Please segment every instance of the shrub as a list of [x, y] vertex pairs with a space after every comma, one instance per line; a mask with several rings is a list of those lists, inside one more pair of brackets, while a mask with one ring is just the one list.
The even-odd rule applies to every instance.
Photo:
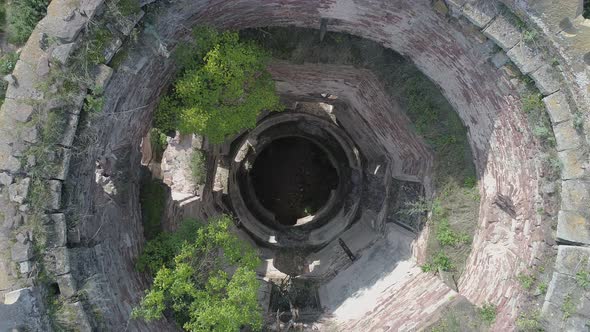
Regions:
[[464, 243], [468, 243], [469, 239], [467, 235], [462, 233], [457, 232], [451, 229], [449, 222], [447, 218], [443, 218], [438, 222], [436, 231], [436, 235], [437, 239], [442, 246], [453, 246]]
[[47, 0], [20, 0], [16, 1], [11, 1], [8, 13], [8, 38], [11, 43], [22, 44], [28, 39], [38, 21], [46, 15], [46, 12], [49, 1]]
[[271, 75], [265, 69], [268, 57], [264, 51], [252, 43], [240, 42], [238, 34], [231, 32], [219, 33], [210, 28], [200, 28], [194, 32], [194, 44], [181, 46], [175, 54], [178, 66], [182, 69], [179, 79], [175, 83], [171, 94], [163, 98], [156, 112], [165, 114], [156, 114], [154, 125], [165, 132], [175, 128], [184, 133], [196, 133], [204, 135], [214, 143], [222, 143], [227, 136], [234, 135], [245, 129], [255, 127], [258, 116], [262, 110], [277, 111], [282, 110]]
[[0, 75], [6, 75], [12, 73], [16, 64], [18, 60], [19, 56], [17, 53], [13, 52], [9, 52], [4, 54], [0, 57]]
[[[254, 249], [230, 232], [232, 221], [229, 217], [223, 216], [209, 221], [208, 226], [200, 228], [194, 233], [189, 234], [196, 238], [193, 242], [184, 242], [177, 255], [157, 272], [152, 286], [143, 299], [138, 307], [133, 310], [132, 316], [150, 321], [161, 318], [165, 312], [170, 312], [178, 324], [188, 331], [218, 332], [238, 331], [244, 326], [248, 325], [257, 330], [262, 327], [262, 315], [257, 298], [259, 285], [255, 271], [260, 262]], [[236, 269], [228, 269], [229, 265]]]
[[141, 9], [140, 3], [139, 0], [119, 0], [117, 3], [117, 7], [121, 14], [125, 16], [129, 16], [138, 13]]
[[203, 184], [206, 179], [206, 159], [202, 152], [198, 150], [194, 150], [191, 159], [191, 171], [193, 179], [196, 184]]
[[576, 281], [579, 286], [585, 290], [590, 288], [590, 272], [585, 270], [581, 270], [583, 271], [578, 271], [576, 274]]
[[540, 311], [534, 311], [529, 313], [521, 313], [517, 319], [516, 324], [518, 331], [543, 331], [540, 320]]
[[439, 251], [433, 258], [429, 263], [422, 265], [423, 272], [432, 272], [437, 273], [439, 270], [444, 271], [450, 271], [454, 269], [453, 265], [450, 258], [443, 252]]
[[481, 318], [485, 323], [490, 324], [494, 322], [496, 318], [496, 306], [492, 304], [488, 303], [486, 303], [479, 309], [479, 313]]
[[165, 232], [155, 235], [155, 237], [147, 242], [143, 250], [136, 263], [136, 268], [141, 272], [148, 272], [154, 275], [161, 268], [165, 266], [169, 268], [173, 266], [174, 258], [179, 252], [184, 243], [193, 240], [196, 235], [199, 225], [198, 221], [191, 219], [187, 219], [182, 222], [179, 228], [176, 232]]
[[531, 275], [529, 275], [522, 273], [517, 276], [517, 279], [521, 285], [524, 289], [529, 290], [531, 289], [535, 281], [535, 278]]
[[543, 110], [544, 109], [544, 105], [542, 101], [542, 95], [538, 94], [531, 93], [521, 99], [523, 111], [527, 113], [535, 112], [539, 112]]

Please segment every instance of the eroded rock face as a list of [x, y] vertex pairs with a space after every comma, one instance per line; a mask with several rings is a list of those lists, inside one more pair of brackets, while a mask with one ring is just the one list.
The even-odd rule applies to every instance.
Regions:
[[[60, 282], [67, 294], [73, 294], [76, 287], [90, 294], [87, 304], [101, 312], [102, 319], [84, 316], [84, 308], [78, 301], [68, 304], [80, 320], [110, 330], [154, 330], [171, 329], [165, 322], [150, 325], [128, 320], [131, 307], [136, 304], [147, 281], [133, 270], [133, 261], [141, 248], [142, 232], [137, 199], [138, 180], [139, 142], [145, 134], [156, 101], [172, 75], [172, 62], [168, 57], [176, 42], [189, 33], [184, 27], [207, 23], [224, 28], [242, 28], [263, 25], [294, 25], [318, 29], [321, 19], [327, 20], [327, 30], [346, 32], [374, 40], [411, 58], [420, 69], [437, 84], [467, 126], [479, 176], [482, 181], [479, 229], [466, 270], [459, 283], [459, 292], [473, 303], [491, 302], [500, 306], [494, 330], [513, 329], [519, 301], [524, 297], [514, 277], [537, 260], [550, 242], [536, 212], [542, 170], [535, 164], [536, 144], [520, 109], [518, 94], [513, 78], [499, 60], [487, 62], [495, 55], [489, 51], [493, 40], [525, 72], [530, 72], [541, 92], [554, 125], [564, 123], [555, 132], [564, 165], [564, 196], [557, 239], [567, 242], [587, 244], [582, 232], [574, 234], [571, 230], [574, 224], [583, 229], [589, 224], [587, 188], [587, 156], [572, 153], [587, 147], [588, 138], [573, 130], [572, 109], [586, 109], [589, 103], [588, 66], [583, 60], [588, 51], [588, 28], [575, 22], [579, 1], [504, 1], [541, 27], [543, 34], [563, 60], [559, 70], [531, 56], [529, 51], [518, 46], [521, 32], [492, 1], [448, 0], [449, 13], [469, 19], [448, 20], [444, 6], [432, 7], [429, 1], [370, 1], [366, 0], [270, 1], [261, 6], [259, 1], [247, 0], [205, 2], [185, 0], [164, 6], [155, 20], [152, 33], [143, 35], [137, 48], [113, 75], [106, 89], [106, 104], [86, 151], [77, 156], [65, 183], [68, 193], [67, 204], [62, 204], [62, 182], [66, 175], [50, 176], [51, 196], [47, 209], [59, 213], [64, 205], [75, 207], [83, 218], [67, 231], [69, 248], [61, 246], [50, 255], [60, 276]], [[0, 169], [3, 173], [0, 200], [2, 228], [0, 244], [8, 243], [14, 224], [26, 216], [27, 182], [20, 160], [26, 145], [35, 143], [34, 131], [15, 131], [16, 123], [28, 122], [34, 109], [20, 105], [20, 101], [43, 98], [33, 85], [40, 79], [39, 60], [47, 52], [38, 48], [41, 32], [58, 39], [59, 44], [51, 54], [64, 63], [83, 26], [100, 8], [102, 1], [91, 1], [78, 8], [68, 1], [52, 1], [48, 15], [34, 32], [13, 74], [18, 86], [10, 85], [7, 94], [8, 100], [0, 112]], [[0, 265], [1, 294], [22, 286], [12, 267], [13, 259], [1, 257]], [[114, 171], [107, 176], [117, 191], [106, 191], [94, 179], [97, 160], [112, 160]], [[393, 171], [427, 179], [428, 175], [420, 165], [404, 164], [407, 152], [402, 148], [391, 151], [401, 167]], [[275, 68], [286, 76], [302, 79], [284, 83], [285, 90], [304, 92], [316, 87], [303, 83], [303, 71]], [[571, 266], [554, 274], [546, 312], [560, 303], [559, 279], [571, 273]], [[358, 84], [359, 77], [352, 75], [335, 84], [328, 79], [322, 81], [322, 90], [337, 95], [345, 86]], [[418, 274], [414, 281], [444, 295], [448, 294], [436, 279]], [[216, 214], [216, 195], [208, 195], [198, 209], [203, 216]], [[387, 127], [377, 127], [374, 132], [383, 140], [404, 139]], [[353, 100], [363, 105], [379, 98], [368, 84], [364, 94]], [[508, 213], [495, 203], [497, 195], [510, 197], [514, 213]], [[415, 242], [414, 256], [420, 260], [424, 237]], [[72, 112], [75, 116], [70, 128], [75, 128], [83, 97]], [[15, 260], [31, 257], [17, 246]], [[406, 327], [425, 317], [407, 315]], [[402, 288], [397, 295], [401, 298], [411, 298]], [[371, 317], [383, 327], [385, 317]], [[118, 36], [111, 45], [122, 45]], [[383, 299], [381, 306], [395, 305]]]

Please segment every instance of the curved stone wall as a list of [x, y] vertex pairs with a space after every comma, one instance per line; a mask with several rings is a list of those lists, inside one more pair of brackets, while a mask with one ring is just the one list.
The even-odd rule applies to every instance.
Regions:
[[[109, 13], [102, 0], [71, 1], [54, 0], [29, 40], [14, 71], [15, 83], [8, 88], [6, 101], [0, 111], [0, 198], [2, 229], [0, 233], [0, 294], [34, 285], [40, 253], [32, 250], [43, 234], [48, 234], [43, 264], [67, 301], [59, 317], [73, 319], [81, 330], [89, 330], [91, 325], [113, 330], [161, 330], [164, 326], [145, 326], [127, 317], [147, 283], [131, 267], [142, 243], [137, 198], [137, 172], [129, 166], [139, 164], [139, 141], [145, 132], [156, 101], [172, 75], [173, 65], [168, 56], [178, 41], [186, 37], [192, 25], [208, 23], [225, 28], [290, 25], [318, 28], [323, 18], [328, 30], [346, 32], [376, 41], [408, 57], [438, 86], [467, 126], [481, 185], [480, 227], [464, 274], [459, 283], [459, 293], [474, 303], [492, 302], [500, 309], [494, 330], [513, 329], [519, 302], [524, 296], [514, 277], [536, 263], [553, 241], [536, 210], [543, 200], [539, 184], [545, 174], [536, 161], [538, 145], [525, 121], [518, 92], [519, 83], [504, 64], [494, 65], [493, 58], [504, 54], [492, 52], [494, 43], [525, 73], [529, 73], [543, 95], [553, 126], [562, 167], [562, 199], [557, 230], [558, 240], [575, 246], [559, 245], [556, 271], [547, 295], [544, 311], [549, 314], [564, 301], [561, 279], [572, 281], [579, 267], [569, 263], [576, 258], [588, 257], [589, 233], [590, 183], [588, 179], [588, 137], [574, 127], [574, 118], [590, 105], [587, 55], [589, 35], [587, 24], [579, 18], [580, 1], [505, 1], [512, 9], [541, 29], [541, 38], [550, 42], [543, 57], [529, 51], [522, 41], [523, 28], [511, 20], [511, 12], [493, 1], [448, 0], [447, 6], [431, 5], [430, 1], [307, 0], [266, 2], [264, 6], [254, 0], [180, 1], [160, 6], [144, 33], [107, 84], [112, 69], [99, 65], [95, 84], [106, 85], [104, 110], [76, 144], [88, 147], [82, 151], [71, 148], [86, 91], [84, 87], [68, 105], [45, 101], [38, 85], [58, 61], [64, 63], [85, 38], [84, 27], [94, 20]], [[30, 201], [33, 160], [26, 158], [27, 147], [40, 145], [38, 116], [59, 108], [69, 115], [68, 124], [54, 148], [55, 173], [43, 175], [48, 194], [43, 210], [48, 217], [32, 218]], [[136, 20], [120, 20], [105, 53], [108, 61], [125, 40]], [[34, 292], [18, 291], [22, 299], [9, 305], [22, 305], [32, 318], [41, 316], [43, 301]], [[215, 214], [216, 197], [203, 198], [202, 216]], [[494, 203], [497, 196], [509, 197], [515, 212], [510, 214]], [[380, 142], [391, 140], [391, 128], [375, 128]], [[30, 327], [49, 330], [48, 322], [42, 318], [25, 323]], [[83, 218], [73, 221], [63, 208], [75, 205]], [[565, 323], [574, 325], [588, 318], [579, 310]], [[410, 165], [397, 171], [402, 174], [410, 168], [412, 177], [428, 174]], [[589, 126], [588, 114], [581, 113], [586, 131]], [[370, 103], [374, 96], [366, 94], [362, 103]], [[552, 65], [553, 57], [559, 57], [559, 66]], [[399, 161], [408, 159], [402, 150]], [[25, 305], [33, 297], [35, 305]], [[326, 88], [334, 87], [326, 80]]]

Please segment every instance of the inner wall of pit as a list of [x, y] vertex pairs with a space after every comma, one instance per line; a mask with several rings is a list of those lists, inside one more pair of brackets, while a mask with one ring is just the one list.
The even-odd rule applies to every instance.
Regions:
[[[114, 330], [127, 326], [131, 306], [138, 302], [146, 283], [133, 269], [133, 260], [139, 252], [143, 241], [138, 200], [140, 141], [147, 131], [154, 107], [173, 74], [173, 61], [166, 57], [179, 41], [185, 39], [190, 31], [186, 28], [201, 24], [211, 24], [221, 28], [239, 29], [251, 27], [292, 25], [319, 29], [321, 18], [328, 19], [328, 30], [348, 33], [376, 41], [410, 58], [441, 90], [469, 129], [469, 137], [481, 186], [480, 229], [474, 239], [473, 250], [459, 284], [460, 293], [474, 303], [491, 302], [499, 305], [498, 323], [513, 322], [516, 314], [516, 305], [523, 295], [518, 293], [514, 276], [521, 269], [532, 262], [542, 249], [543, 240], [535, 240], [530, 230], [537, 221], [534, 202], [538, 196], [539, 169], [535, 165], [535, 144], [520, 107], [518, 94], [508, 75], [489, 64], [484, 36], [469, 22], [449, 19], [433, 10], [430, 1], [308, 0], [282, 1], [235, 0], [202, 1], [184, 0], [165, 5], [158, 11], [150, 34], [144, 34], [123, 65], [132, 70], [116, 71], [106, 90], [105, 113], [119, 113], [98, 124], [95, 142], [70, 171], [70, 184], [79, 207], [94, 212], [94, 217], [79, 226], [81, 234], [100, 244], [100, 252], [93, 247], [79, 249], [75, 261], [88, 261], [87, 271], [95, 271], [95, 275], [84, 272], [77, 276], [87, 278], [84, 284], [92, 288], [96, 296], [88, 300], [102, 311], [107, 325]], [[117, 158], [116, 172], [127, 175], [128, 182], [119, 184], [126, 190], [120, 200], [129, 202], [124, 206], [108, 201], [94, 180], [95, 162], [104, 156]], [[511, 196], [520, 219], [514, 221], [491, 202], [497, 193]], [[424, 239], [420, 238], [415, 248], [416, 256], [421, 260]], [[215, 202], [210, 202], [212, 208], [202, 210], [202, 216], [207, 217], [215, 211]], [[158, 326], [141, 326], [142, 330], [160, 330]], [[138, 328], [140, 323], [132, 321], [129, 328]], [[495, 222], [492, 228], [488, 223], [491, 217]], [[432, 180], [425, 175], [426, 184]]]

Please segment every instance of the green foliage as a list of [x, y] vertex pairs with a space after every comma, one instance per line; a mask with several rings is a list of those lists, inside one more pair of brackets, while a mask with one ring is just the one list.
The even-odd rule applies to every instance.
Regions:
[[567, 294], [564, 298], [561, 309], [563, 313], [563, 320], [570, 318], [575, 311], [576, 307], [573, 301], [571, 294]]
[[[135, 308], [132, 314], [134, 318], [142, 318], [148, 321], [161, 318], [165, 312], [171, 312], [176, 321], [187, 331], [218, 332], [239, 331], [242, 326], [249, 325], [255, 330], [260, 330], [262, 326], [262, 316], [257, 299], [258, 284], [255, 271], [260, 262], [254, 249], [230, 232], [232, 221], [229, 217], [224, 216], [209, 221], [207, 226], [198, 229], [196, 233], [191, 234], [197, 238], [192, 242], [185, 242], [169, 267], [163, 266], [157, 273], [152, 286], [143, 299], [139, 307]], [[233, 273], [226, 272], [228, 266], [237, 267]]]
[[540, 312], [538, 311], [534, 311], [529, 313], [521, 313], [517, 319], [516, 324], [518, 331], [528, 332], [532, 332], [543, 331], [541, 323]]
[[194, 150], [191, 159], [191, 174], [195, 183], [198, 184], [203, 184], [206, 179], [206, 158], [200, 150]]
[[472, 176], [467, 176], [464, 181], [464, 186], [467, 188], [473, 188], [476, 186], [477, 182], [477, 180], [475, 176], [471, 175]]
[[159, 233], [159, 224], [157, 229], [153, 238], [147, 241], [144, 249], [136, 262], [136, 268], [141, 272], [148, 272], [154, 275], [160, 268], [164, 267], [173, 268], [174, 258], [180, 251], [184, 243], [193, 240], [200, 226], [197, 220], [187, 219], [182, 222], [178, 230], [174, 232], [165, 232]]
[[162, 182], [156, 179], [144, 179], [141, 184], [140, 191], [140, 200], [142, 215], [142, 219], [144, 231], [144, 236], [148, 239], [154, 238], [161, 231], [161, 222], [164, 212], [166, 195], [165, 188]]
[[524, 30], [522, 34], [522, 38], [525, 43], [530, 43], [534, 42], [537, 38], [537, 31], [535, 30]]
[[163, 98], [158, 108], [153, 125], [165, 132], [177, 128], [183, 133], [196, 133], [204, 135], [214, 143], [222, 143], [227, 136], [234, 135], [245, 129], [254, 127], [258, 116], [262, 110], [277, 111], [282, 109], [271, 76], [265, 69], [268, 57], [264, 51], [252, 43], [241, 42], [237, 33], [229, 32], [219, 33], [210, 28], [199, 28], [194, 35], [194, 44], [186, 45], [179, 48], [175, 55], [178, 65], [182, 70], [171, 94]]
[[479, 309], [479, 313], [482, 320], [489, 325], [490, 324], [494, 322], [496, 318], [496, 306], [492, 304], [488, 303], [486, 303]]
[[447, 218], [443, 218], [437, 223], [436, 230], [436, 235], [437, 239], [442, 246], [454, 246], [460, 244], [464, 244], [469, 242], [469, 238], [466, 234], [454, 231], [450, 226], [449, 222]]
[[450, 257], [442, 251], [440, 251], [436, 254], [435, 254], [431, 261], [421, 266], [423, 272], [430, 272], [437, 273], [439, 270], [444, 271], [450, 271], [454, 269], [453, 263], [452, 263]]
[[125, 16], [129, 16], [135, 14], [137, 14], [141, 9], [140, 3], [139, 0], [119, 0], [116, 5], [121, 14]]
[[84, 111], [92, 113], [96, 113], [101, 111], [104, 105], [104, 96], [98, 93], [87, 94], [84, 105]]
[[583, 17], [587, 19], [590, 19], [590, 0], [584, 0], [583, 5]]
[[546, 282], [541, 282], [538, 286], [537, 288], [540, 293], [544, 295], [547, 291], [548, 285]]
[[522, 103], [522, 107], [523, 111], [527, 113], [536, 112], [540, 112], [545, 109], [543, 108], [545, 107], [542, 101], [542, 96], [539, 94], [532, 93], [523, 97], [521, 101]]
[[87, 41], [86, 45], [84, 45], [86, 54], [85, 56], [88, 61], [92, 64], [96, 65], [104, 63], [106, 61], [105, 56], [105, 51], [108, 45], [112, 38], [112, 32], [108, 28], [101, 26], [91, 31], [90, 35]]
[[46, 15], [46, 12], [49, 1], [47, 0], [19, 0], [17, 1], [11, 1], [8, 10], [8, 39], [11, 43], [18, 44], [23, 44], [29, 37], [38, 21]]
[[154, 158], [156, 162], [160, 162], [168, 143], [167, 140], [167, 136], [158, 129], [153, 127], [150, 131], [150, 142], [152, 150], [154, 154]]
[[528, 274], [520, 273], [517, 277], [517, 279], [522, 287], [527, 290], [530, 290], [532, 287], [535, 281], [535, 280], [534, 276]]
[[576, 273], [576, 281], [578, 285], [582, 288], [586, 290], [590, 289], [590, 271], [585, 270], [581, 270]]
[[19, 54], [15, 52], [10, 52], [3, 54], [0, 58], [0, 75], [6, 75], [12, 73], [13, 70], [16, 64], [19, 57]]

